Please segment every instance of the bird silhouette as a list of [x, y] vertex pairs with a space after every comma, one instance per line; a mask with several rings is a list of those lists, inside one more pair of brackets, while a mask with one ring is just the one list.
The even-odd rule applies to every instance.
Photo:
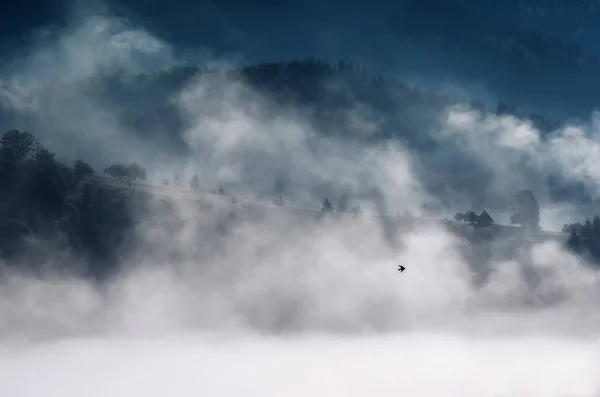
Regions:
[[403, 272], [406, 268], [404, 266], [400, 265], [398, 265], [398, 270], [399, 272]]

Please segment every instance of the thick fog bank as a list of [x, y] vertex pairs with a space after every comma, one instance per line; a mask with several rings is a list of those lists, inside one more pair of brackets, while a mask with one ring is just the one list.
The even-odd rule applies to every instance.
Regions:
[[[283, 237], [276, 221], [270, 223], [271, 233], [254, 225], [235, 230], [228, 246], [238, 248], [201, 262], [156, 263], [149, 257], [103, 286], [64, 276], [11, 275], [3, 280], [0, 345], [0, 396], [157, 396], [161, 395], [277, 396], [386, 396], [400, 393], [419, 396], [597, 396], [599, 391], [600, 346], [597, 277], [553, 243], [533, 247], [526, 273], [521, 262], [498, 262], [486, 285], [475, 287], [456, 240], [436, 228], [417, 229], [394, 245], [383, 239], [377, 225], [362, 224], [363, 229], [341, 228], [323, 221], [320, 230], [302, 228]], [[179, 233], [167, 241], [171, 244], [191, 243]], [[404, 263], [408, 269], [398, 274], [397, 263]]]
[[3, 396], [36, 397], [40, 395], [68, 397], [75, 396], [195, 396], [199, 395], [238, 396], [379, 396], [400, 395], [423, 396], [569, 396], [594, 397], [598, 395], [598, 341], [563, 338], [492, 338], [467, 338], [459, 335], [422, 333], [403, 336], [371, 338], [337, 338], [325, 337], [266, 339], [249, 338], [235, 339], [219, 336], [176, 336], [154, 339], [134, 338], [80, 339], [28, 348], [0, 349], [0, 390]]

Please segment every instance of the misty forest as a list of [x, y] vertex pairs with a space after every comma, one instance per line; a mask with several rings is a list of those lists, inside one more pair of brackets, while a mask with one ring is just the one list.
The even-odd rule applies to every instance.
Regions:
[[[128, 164], [114, 163], [97, 172], [83, 160], [77, 159], [72, 165], [63, 164], [52, 152], [41, 146], [32, 132], [10, 129], [1, 137], [0, 168], [3, 189], [0, 204], [2, 219], [2, 256], [7, 265], [34, 266], [45, 263], [47, 259], [42, 247], [54, 249], [56, 244], [83, 259], [86, 265], [79, 270], [92, 277], [103, 277], [118, 269], [121, 262], [127, 262], [126, 254], [131, 247], [141, 208], [147, 208], [153, 197], [148, 191], [136, 191], [137, 181], [146, 181], [146, 170], [136, 163]], [[461, 98], [452, 98], [370, 76], [363, 70], [343, 62], [335, 66], [314, 60], [261, 64], [227, 72], [253, 86], [269, 99], [276, 97], [277, 102], [296, 107], [305, 106], [315, 110], [314, 118], [321, 134], [337, 134], [342, 139], [361, 139], [367, 144], [373, 141], [400, 140], [417, 150], [431, 150], [437, 144], [415, 126], [406, 123], [411, 113], [403, 114], [398, 109], [412, 108], [433, 113], [447, 106], [461, 102]], [[419, 210], [430, 221], [434, 217], [449, 230], [475, 244], [489, 244], [489, 240], [511, 238], [524, 244], [536, 237], [540, 239], [556, 239], [574, 253], [587, 259], [594, 266], [600, 263], [600, 216], [564, 226], [561, 232], [570, 234], [568, 239], [545, 234], [541, 228], [539, 204], [531, 191], [525, 187], [509, 197], [510, 224], [504, 227], [496, 224], [485, 209], [480, 215], [472, 211], [458, 212], [450, 219], [442, 217], [442, 206], [438, 203], [424, 203]], [[220, 72], [190, 68], [182, 68], [128, 78], [110, 77], [94, 82], [96, 89], [105, 94], [109, 91], [116, 98], [150, 98], [152, 92], [175, 91], [196, 75]], [[140, 105], [122, 106], [123, 123], [130, 123], [133, 132], [150, 139], [173, 140], [162, 144], [183, 147], [181, 126], [184, 122], [165, 98], [157, 97], [153, 101], [166, 104], [159, 108], [139, 109]], [[336, 130], [335, 118], [343, 119], [345, 112], [357, 103], [367, 106], [380, 114], [382, 125], [366, 137], [356, 137], [353, 132]], [[198, 201], [210, 205], [210, 194], [226, 194], [221, 185], [201, 192], [197, 175], [188, 181], [181, 180], [180, 174], [175, 172], [156, 184], [169, 192], [168, 187], [195, 192]], [[320, 214], [360, 214], [360, 207], [351, 205], [348, 193], [343, 193], [338, 197], [324, 198]], [[382, 217], [382, 221], [395, 230], [406, 224], [424, 222], [421, 218], [412, 215], [413, 208], [396, 208], [396, 213]], [[292, 182], [278, 177], [271, 199], [264, 204], [286, 205], [280, 188]], [[224, 219], [242, 219], [245, 209], [233, 197]], [[538, 115], [533, 115], [541, 131], [549, 131], [556, 124]], [[495, 115], [503, 115], [510, 107], [499, 102], [496, 108], [487, 110]], [[345, 91], [328, 93], [326, 84], [341, 84]], [[130, 182], [116, 187], [108, 178]], [[88, 179], [86, 175], [102, 176], [106, 179]], [[236, 224], [229, 222], [227, 227], [234, 228]]]
[[181, 1], [171, 4], [128, 0], [78, 1], [35, 7], [9, 6], [0, 26], [0, 396], [156, 396], [161, 395], [362, 396], [415, 395], [598, 396], [600, 360], [600, 194], [598, 89], [600, 85], [599, 2], [512, 1], [406, 0], [374, 6], [360, 0], [342, 7], [331, 2]]

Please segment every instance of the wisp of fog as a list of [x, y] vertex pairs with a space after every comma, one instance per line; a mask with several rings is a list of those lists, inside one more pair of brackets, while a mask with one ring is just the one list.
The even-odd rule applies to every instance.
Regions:
[[[405, 209], [417, 209], [432, 198], [423, 184], [421, 169], [427, 160], [398, 143], [368, 144], [323, 134], [315, 129], [303, 109], [284, 108], [226, 72], [202, 73], [171, 99], [186, 120], [184, 139], [192, 154], [185, 158], [160, 155], [160, 150], [131, 133], [112, 116], [110, 104], [85, 90], [89, 80], [116, 71], [134, 72], [178, 63], [177, 50], [149, 32], [109, 15], [89, 17], [81, 12], [71, 26], [23, 50], [0, 75], [0, 101], [22, 115], [29, 128], [40, 130], [41, 140], [66, 159], [81, 155], [101, 165], [124, 157], [156, 166], [155, 174], [180, 172], [188, 180], [197, 173], [204, 188], [227, 183], [238, 202], [218, 196], [213, 211], [201, 211], [189, 196], [172, 194], [168, 210], [156, 203], [140, 223], [135, 249], [118, 275], [100, 285], [59, 271], [36, 276], [13, 270], [0, 283], [0, 395], [9, 397], [50, 396], [392, 396], [600, 396], [600, 307], [600, 281], [597, 274], [553, 241], [525, 247], [513, 259], [494, 258], [485, 283], [477, 283], [469, 248], [436, 222], [427, 222], [400, 233], [389, 233], [387, 222]], [[529, 122], [506, 116], [484, 116], [475, 110], [449, 108], [437, 137], [461, 142], [466, 153], [494, 171], [493, 194], [506, 194], [530, 183], [516, 171], [525, 161], [538, 172], [559, 172], [597, 187], [597, 125], [565, 128], [544, 140]], [[288, 206], [318, 211], [324, 197], [336, 198], [345, 191], [364, 201], [364, 215], [314, 221], [310, 212], [292, 211], [267, 203], [257, 221], [240, 223], [224, 232], [220, 226], [232, 205], [257, 199], [253, 186], [267, 186], [280, 177], [290, 181]], [[562, 216], [576, 214], [573, 208], [548, 202], [542, 193], [542, 225], [555, 229]], [[376, 121], [358, 110], [345, 121], [368, 132]], [[442, 166], [444, 158], [429, 160]]]

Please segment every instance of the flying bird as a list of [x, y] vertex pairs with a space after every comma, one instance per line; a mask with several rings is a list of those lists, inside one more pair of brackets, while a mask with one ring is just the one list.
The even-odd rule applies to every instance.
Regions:
[[401, 265], [398, 265], [398, 270], [399, 272], [403, 272], [405, 269], [405, 267]]

